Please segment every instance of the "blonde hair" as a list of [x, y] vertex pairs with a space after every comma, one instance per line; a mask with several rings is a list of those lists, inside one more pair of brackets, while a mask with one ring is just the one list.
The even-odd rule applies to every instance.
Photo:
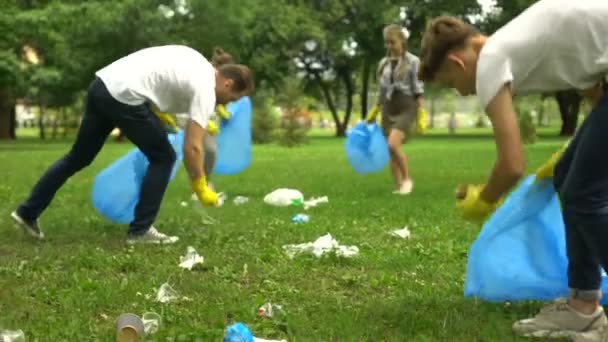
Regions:
[[[395, 34], [401, 39], [403, 51], [399, 57], [397, 64], [398, 68], [395, 73], [395, 79], [399, 79], [401, 80], [405, 78], [406, 73], [408, 66], [408, 59], [406, 58], [408, 50], [408, 46], [407, 41], [409, 34], [407, 30], [403, 27], [399, 25], [395, 24], [391, 24], [384, 27], [383, 32], [383, 37], [385, 38], [392, 34]], [[384, 67], [389, 63], [390, 57], [390, 53], [387, 49], [386, 56], [378, 69], [378, 77], [381, 77]]]

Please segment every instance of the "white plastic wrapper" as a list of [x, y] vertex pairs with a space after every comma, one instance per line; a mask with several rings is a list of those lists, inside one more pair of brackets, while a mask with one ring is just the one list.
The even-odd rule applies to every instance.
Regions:
[[357, 246], [350, 246], [340, 245], [336, 239], [334, 239], [329, 233], [318, 238], [313, 242], [298, 244], [283, 245], [283, 249], [291, 259], [300, 254], [311, 254], [317, 257], [320, 257], [328, 253], [335, 252], [337, 256], [344, 257], [353, 257], [359, 255], [359, 250]]
[[187, 252], [185, 256], [180, 257], [180, 262], [179, 267], [184, 268], [190, 270], [197, 264], [201, 264], [204, 262], [204, 258], [198, 254], [196, 250], [191, 246], [187, 247]]

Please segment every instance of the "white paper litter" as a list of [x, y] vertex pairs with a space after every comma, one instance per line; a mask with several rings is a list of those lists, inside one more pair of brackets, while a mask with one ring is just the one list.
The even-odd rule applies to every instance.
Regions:
[[282, 306], [280, 305], [270, 303], [266, 303], [258, 309], [257, 314], [260, 317], [269, 317], [269, 318], [273, 317], [275, 312], [278, 312], [282, 310]]
[[198, 254], [196, 250], [191, 246], [188, 246], [187, 249], [186, 255], [182, 257], [180, 257], [180, 262], [179, 267], [184, 268], [190, 270], [197, 264], [201, 264], [204, 262], [204, 258]]
[[156, 301], [162, 303], [166, 303], [180, 299], [179, 295], [176, 290], [175, 290], [167, 283], [163, 283], [165, 284], [162, 284], [157, 293], [156, 297]]
[[254, 342], [287, 342], [287, 340], [272, 340], [266, 339], [255, 337], [253, 338]]
[[315, 207], [319, 204], [324, 203], [328, 203], [328, 198], [327, 196], [323, 196], [318, 198], [314, 197], [309, 200], [308, 200], [303, 203], [304, 205], [304, 209], [307, 210], [310, 208]]
[[347, 246], [341, 245], [329, 233], [318, 238], [313, 242], [285, 245], [282, 247], [285, 252], [290, 258], [294, 258], [296, 255], [303, 254], [312, 254], [317, 257], [320, 257], [325, 254], [335, 251], [337, 256], [346, 257], [353, 257], [359, 254], [359, 250], [357, 246]]
[[1, 331], [0, 332], [0, 342], [25, 342], [25, 336], [23, 331], [21, 330], [12, 331], [8, 330], [3, 330]]
[[392, 230], [391, 235], [405, 239], [410, 237], [411, 235], [411, 234], [407, 226], [402, 229], [393, 231]]
[[249, 200], [249, 198], [242, 196], [237, 196], [233, 199], [233, 203], [236, 205], [241, 205], [247, 203]]
[[179, 204], [183, 207], [187, 207], [188, 205], [188, 203], [184, 201], [183, 201]]
[[264, 198], [264, 203], [275, 206], [283, 206], [281, 207], [289, 206], [295, 201], [303, 202], [303, 195], [300, 191], [291, 189], [284, 188], [280, 188], [268, 194]]
[[154, 312], [147, 312], [142, 315], [142, 321], [144, 325], [144, 330], [146, 335], [150, 335], [155, 333], [158, 331], [161, 324], [161, 316]]

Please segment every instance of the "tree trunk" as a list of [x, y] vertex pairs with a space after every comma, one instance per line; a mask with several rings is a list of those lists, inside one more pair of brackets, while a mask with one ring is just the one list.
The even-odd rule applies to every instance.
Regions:
[[574, 90], [568, 90], [566, 91], [560, 91], [555, 94], [555, 97], [558, 104], [562, 121], [562, 126], [560, 132], [560, 136], [573, 136], [578, 124], [578, 114], [582, 98], [578, 92]]
[[0, 88], [0, 140], [5, 140], [14, 139], [15, 133], [15, 117], [15, 104], [13, 100], [10, 95], [9, 90], [5, 88]]
[[39, 103], [39, 116], [38, 120], [39, 132], [39, 136], [41, 140], [44, 140], [46, 138], [45, 134], [44, 123], [45, 105], [41, 103], [40, 105]]
[[330, 92], [328, 85], [321, 79], [320, 75], [316, 74], [315, 73], [315, 77], [321, 88], [323, 94], [327, 103], [329, 109], [332, 115], [332, 117], [336, 126], [336, 136], [340, 136], [341, 123], [338, 116], [336, 106]]
[[10, 133], [10, 138], [14, 140], [16, 140], [16, 129], [17, 125], [16, 116], [16, 109], [15, 105], [12, 105], [10, 108], [10, 129], [9, 127]]
[[365, 57], [363, 63], [362, 87], [361, 94], [361, 116], [362, 120], [366, 119], [368, 108], [368, 99], [369, 85], [371, 66], [370, 62], [369, 57]]
[[58, 131], [59, 122], [59, 118], [57, 118], [57, 115], [53, 115], [52, 126], [51, 139], [56, 139]]
[[61, 112], [62, 116], [63, 129], [62, 132], [62, 137], [65, 138], [67, 137], [69, 125], [68, 118], [68, 111], [66, 108], [62, 108]]
[[338, 137], [342, 137], [346, 135], [346, 131], [350, 118], [352, 110], [353, 97], [355, 89], [354, 82], [353, 84], [351, 72], [347, 67], [340, 72], [340, 75], [344, 83], [346, 91], [346, 105], [344, 118], [342, 128], [341, 130], [336, 132]]
[[544, 126], [545, 108], [544, 103], [544, 99], [541, 98], [540, 103], [538, 114], [538, 120], [537, 125], [538, 127], [542, 127]]

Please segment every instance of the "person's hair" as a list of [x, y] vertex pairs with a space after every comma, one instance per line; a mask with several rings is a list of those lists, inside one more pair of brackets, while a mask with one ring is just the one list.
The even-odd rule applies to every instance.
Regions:
[[218, 67], [225, 64], [230, 64], [234, 63], [234, 61], [233, 56], [226, 52], [221, 48], [219, 47], [215, 47], [214, 50], [212, 57], [212, 64], [216, 67]]
[[250, 70], [247, 66], [239, 64], [224, 64], [218, 68], [218, 72], [224, 77], [233, 81], [233, 90], [246, 95], [250, 94], [254, 91], [255, 87], [253, 78], [252, 74]]
[[445, 16], [440, 16], [430, 21], [423, 35], [422, 40], [420, 56], [421, 63], [419, 69], [418, 78], [423, 81], [428, 81], [432, 80], [440, 67], [447, 54], [452, 50], [464, 47], [469, 38], [479, 34], [474, 27], [455, 17]]
[[[395, 34], [401, 39], [403, 51], [399, 58], [398, 64], [399, 68], [395, 73], [395, 79], [402, 79], [405, 77], [408, 65], [408, 61], [406, 57], [408, 49], [407, 38], [408, 40], [408, 34], [406, 29], [401, 26], [397, 24], [390, 24], [385, 26], [383, 30], [383, 37], [386, 39], [387, 36], [391, 34]], [[389, 62], [389, 52], [387, 49], [386, 56], [383, 62], [378, 69], [377, 73], [377, 77], [380, 77], [384, 68]]]

